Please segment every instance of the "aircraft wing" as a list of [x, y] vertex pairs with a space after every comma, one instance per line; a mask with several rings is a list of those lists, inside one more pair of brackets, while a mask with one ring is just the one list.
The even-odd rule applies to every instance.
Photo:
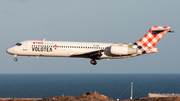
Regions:
[[98, 59], [102, 56], [102, 52], [106, 51], [104, 50], [98, 50], [94, 51], [88, 52], [81, 53], [83, 52], [78, 52], [71, 55], [71, 57], [82, 57], [87, 58]]

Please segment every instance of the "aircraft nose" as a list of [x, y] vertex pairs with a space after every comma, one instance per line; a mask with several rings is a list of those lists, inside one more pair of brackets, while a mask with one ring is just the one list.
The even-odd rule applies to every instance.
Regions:
[[5, 51], [8, 53], [10, 53], [10, 48], [9, 48]]
[[14, 51], [12, 48], [8, 48], [6, 51], [7, 53], [12, 54], [13, 54], [13, 50]]

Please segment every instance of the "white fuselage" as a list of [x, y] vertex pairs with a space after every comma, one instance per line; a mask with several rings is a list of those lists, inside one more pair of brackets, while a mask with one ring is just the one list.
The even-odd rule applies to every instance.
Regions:
[[105, 50], [106, 51], [102, 52], [102, 56], [99, 58], [110, 58], [108, 59], [115, 58], [126, 58], [126, 56], [115, 55], [111, 54], [110, 49], [110, 47], [114, 44], [112, 43], [105, 43], [87, 42], [75, 42], [57, 41], [42, 41], [30, 40], [26, 41], [18, 42], [22, 45], [17, 45], [12, 47], [6, 50], [10, 54], [22, 56], [44, 56], [61, 57], [80, 57], [87, 58], [82, 56], [77, 56], [83, 54], [90, 52], [101, 50]]

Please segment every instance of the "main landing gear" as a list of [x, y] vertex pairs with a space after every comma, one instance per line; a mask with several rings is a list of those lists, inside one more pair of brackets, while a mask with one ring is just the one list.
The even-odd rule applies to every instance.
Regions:
[[89, 62], [93, 65], [96, 65], [97, 63], [95, 59], [93, 59]]
[[93, 65], [96, 65], [97, 63], [96, 59], [97, 61], [102, 55], [102, 53], [100, 52], [97, 53], [94, 53], [90, 55], [90, 59], [93, 59], [89, 62]]

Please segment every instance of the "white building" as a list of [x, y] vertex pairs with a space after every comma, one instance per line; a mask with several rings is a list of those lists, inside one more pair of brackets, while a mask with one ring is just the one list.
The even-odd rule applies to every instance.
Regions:
[[166, 93], [168, 94], [161, 93], [163, 94], [157, 93], [148, 93], [148, 97], [176, 97], [180, 96], [180, 94], [176, 93], [178, 94], [171, 93], [173, 94]]

